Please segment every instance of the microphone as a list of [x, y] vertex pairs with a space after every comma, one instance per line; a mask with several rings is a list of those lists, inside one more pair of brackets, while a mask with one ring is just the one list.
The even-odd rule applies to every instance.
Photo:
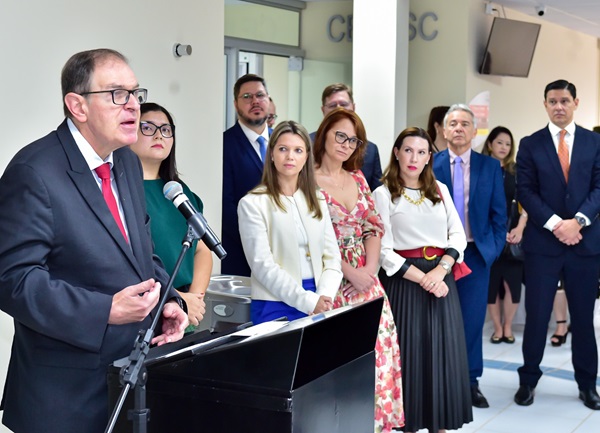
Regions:
[[227, 254], [220, 241], [216, 235], [209, 226], [202, 213], [198, 212], [193, 206], [183, 191], [181, 184], [175, 181], [170, 181], [165, 184], [163, 188], [163, 194], [168, 200], [172, 201], [174, 205], [183, 215], [186, 219], [188, 224], [196, 233], [208, 247], [212, 251], [213, 251], [221, 261]]

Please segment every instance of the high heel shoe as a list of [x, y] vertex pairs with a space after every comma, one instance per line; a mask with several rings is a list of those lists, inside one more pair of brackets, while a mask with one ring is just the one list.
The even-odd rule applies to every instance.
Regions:
[[[560, 347], [561, 345], [566, 343], [568, 334], [570, 330], [568, 327], [567, 330], [565, 334], [563, 335], [553, 334], [551, 337], [550, 341], [552, 346], [555, 347]], [[558, 324], [566, 323], [566, 320], [562, 320], [556, 322], [558, 326]]]

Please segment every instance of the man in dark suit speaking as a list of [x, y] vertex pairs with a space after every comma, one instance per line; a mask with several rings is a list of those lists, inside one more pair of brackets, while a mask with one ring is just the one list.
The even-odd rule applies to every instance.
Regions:
[[572, 360], [580, 399], [591, 409], [600, 410], [600, 398], [596, 390], [596, 378], [598, 370], [598, 355], [593, 323], [594, 305], [598, 290], [598, 278], [600, 263], [600, 223], [597, 217], [600, 210], [600, 136], [575, 124], [573, 118], [579, 102], [574, 85], [565, 80], [559, 80], [546, 85], [543, 102], [551, 122], [546, 127], [521, 140], [517, 160], [517, 189], [518, 199], [530, 217], [523, 238], [525, 283], [527, 288], [525, 306], [527, 314], [522, 347], [524, 364], [519, 370], [520, 386], [515, 396], [516, 404], [527, 406], [533, 403], [535, 388], [542, 374], [539, 367], [543, 356], [549, 322], [558, 281], [563, 279], [570, 312], [572, 337]]
[[156, 309], [161, 290], [169, 279], [159, 260], [153, 256], [139, 160], [127, 147], [137, 140], [141, 104], [146, 99], [147, 91], [140, 88], [133, 72], [122, 55], [114, 50], [100, 49], [74, 54], [64, 66], [61, 77], [64, 111], [67, 118], [55, 131], [23, 148], [10, 162], [0, 180], [0, 308], [14, 318], [15, 333], [2, 403], [3, 423], [16, 433], [88, 433], [103, 432], [109, 416], [106, 368], [113, 360], [129, 355], [139, 329], [148, 329], [154, 315], [162, 314], [162, 329], [157, 330], [153, 343], [162, 344], [180, 339], [187, 324], [187, 317], [175, 292], [160, 314]]

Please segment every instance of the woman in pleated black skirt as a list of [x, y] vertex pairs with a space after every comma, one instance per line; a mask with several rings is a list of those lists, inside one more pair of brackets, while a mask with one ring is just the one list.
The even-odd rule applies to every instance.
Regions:
[[390, 162], [384, 173], [383, 185], [374, 191], [375, 202], [385, 227], [380, 261], [382, 269], [379, 275], [390, 301], [398, 331], [402, 360], [402, 375], [405, 421], [404, 432], [411, 432], [427, 428], [431, 433], [458, 429], [473, 420], [469, 376], [462, 315], [452, 270], [454, 266], [461, 267], [466, 240], [463, 228], [446, 185], [435, 181], [432, 169], [432, 142], [426, 132], [419, 128], [406, 128], [396, 140]]

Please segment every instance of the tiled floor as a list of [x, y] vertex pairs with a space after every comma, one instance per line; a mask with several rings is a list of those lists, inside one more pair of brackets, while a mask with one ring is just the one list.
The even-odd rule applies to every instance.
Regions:
[[[487, 322], [484, 331], [484, 343], [483, 347], [485, 364], [484, 373], [479, 386], [491, 405], [488, 409], [474, 409], [474, 421], [456, 432], [463, 433], [600, 433], [600, 411], [593, 411], [585, 407], [578, 398], [578, 389], [573, 377], [573, 368], [571, 362], [571, 346], [569, 337], [567, 344], [558, 348], [547, 345], [542, 363], [545, 372], [537, 387], [533, 405], [526, 407], [519, 406], [512, 400], [519, 384], [516, 370], [522, 363], [521, 348], [523, 325], [515, 325], [516, 344], [490, 344], [489, 339], [493, 330], [491, 322]], [[600, 316], [597, 316], [596, 336], [600, 348]], [[598, 384], [600, 390], [600, 378]]]

